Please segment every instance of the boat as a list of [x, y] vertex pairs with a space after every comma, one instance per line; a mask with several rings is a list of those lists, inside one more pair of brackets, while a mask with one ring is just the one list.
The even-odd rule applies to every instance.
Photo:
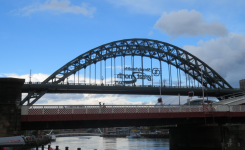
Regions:
[[56, 136], [55, 135], [51, 135], [51, 141], [56, 141]]
[[[51, 130], [49, 134], [46, 135], [49, 136], [49, 137], [51, 141], [56, 141], [56, 136], [54, 135], [54, 133], [52, 133], [53, 129]], [[52, 134], [51, 134], [52, 133]]]
[[134, 130], [131, 131], [129, 136], [126, 136], [126, 138], [141, 138], [141, 137], [140, 133], [138, 133]]
[[20, 147], [25, 145], [25, 143], [24, 139], [20, 136], [14, 136], [12, 137], [0, 137], [0, 148], [3, 147]]

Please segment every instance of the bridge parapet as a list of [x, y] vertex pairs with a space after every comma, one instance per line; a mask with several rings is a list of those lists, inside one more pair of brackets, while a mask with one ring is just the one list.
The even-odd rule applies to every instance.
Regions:
[[[65, 83], [60, 82], [62, 83], [42, 82], [26, 82], [23, 84], [28, 85], [64, 85], [69, 86], [69, 85], [73, 86], [71, 85], [88, 86], [118, 86], [135, 87], [158, 87], [161, 85], [150, 85], [152, 84], [146, 85], [130, 84], [126, 85], [116, 84], [94, 84], [90, 83], [92, 84], [86, 83], [69, 83], [65, 82]], [[198, 89], [202, 89], [202, 87], [200, 86], [182, 86], [178, 85], [174, 86], [175, 85], [169, 86], [163, 85], [162, 88], [189, 88]], [[221, 89], [233, 90], [239, 90], [244, 91], [244, 89], [240, 88], [223, 88]], [[209, 87], [205, 87], [205, 89], [220, 89], [220, 88]], [[228, 94], [231, 95], [233, 94]]]
[[62, 115], [83, 114], [124, 114], [141, 113], [139, 114], [146, 113], [179, 113], [184, 112], [182, 113], [191, 112], [245, 112], [245, 106], [243, 105], [235, 105], [231, 106], [225, 105], [164, 105], [160, 106], [152, 105], [107, 105], [106, 108], [98, 106], [99, 105], [36, 105], [34, 106], [22, 106], [21, 111], [21, 115]]
[[[85, 86], [118, 86], [135, 87], [160, 87], [157, 85], [144, 85], [130, 84], [126, 85], [118, 84], [97, 84], [81, 83], [60, 83], [44, 82], [26, 82], [23, 84], [28, 85], [28, 84], [33, 85], [63, 85], [70, 86], [74, 85]], [[202, 87], [198, 86], [164, 86], [166, 85], [162, 86], [162, 88], [191, 88], [202, 89]], [[211, 86], [210, 89], [213, 89]], [[229, 89], [231, 88], [226, 88]]]

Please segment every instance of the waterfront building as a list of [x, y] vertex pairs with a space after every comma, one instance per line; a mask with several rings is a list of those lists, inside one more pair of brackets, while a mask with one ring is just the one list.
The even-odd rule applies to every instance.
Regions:
[[245, 79], [243, 79], [239, 81], [240, 85], [240, 89], [245, 89]]
[[0, 78], [0, 137], [7, 137], [19, 135], [21, 130], [21, 110], [19, 106], [21, 99], [21, 90], [22, 86], [24, 83], [25, 79], [11, 78]]
[[130, 132], [131, 128], [129, 127], [117, 127], [116, 126], [115, 131], [117, 135], [123, 134], [128, 135]]

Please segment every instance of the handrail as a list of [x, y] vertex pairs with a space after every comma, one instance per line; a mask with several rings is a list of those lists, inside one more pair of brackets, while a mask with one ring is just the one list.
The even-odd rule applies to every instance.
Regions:
[[21, 114], [24, 115], [58, 115], [79, 114], [105, 114], [105, 113], [109, 114], [130, 113], [172, 113], [193, 112], [245, 112], [245, 105], [210, 105], [206, 104], [208, 105], [106, 105], [106, 107], [101, 106], [97, 105], [43, 105], [25, 106], [21, 106]]
[[[243, 92], [239, 92], [225, 95], [217, 97], [218, 98], [222, 98], [220, 99], [224, 100], [237, 97], [244, 96], [245, 95], [245, 91]], [[226, 98], [227, 97], [229, 98]]]
[[[91, 86], [118, 86], [135, 87], [157, 87], [158, 89], [159, 85], [139, 85], [135, 84], [135, 85], [130, 84], [126, 85], [114, 84], [96, 84], [92, 83], [94, 84], [84, 83], [57, 83], [47, 82], [49, 83], [41, 82], [26, 82], [23, 84], [36, 85], [42, 85], [40, 84], [45, 85], [74, 85]], [[164, 88], [189, 88], [202, 89], [202, 87], [198, 86], [168, 86], [165, 85], [161, 87]], [[237, 90], [241, 88], [233, 88], [233, 90]], [[207, 88], [207, 90], [210, 89], [216, 89], [214, 88]], [[230, 90], [232, 89], [228, 88], [226, 88]], [[231, 95], [233, 94], [228, 94]], [[225, 89], [224, 87], [223, 89]], [[243, 90], [242, 88], [241, 90]], [[226, 96], [225, 94], [224, 96]], [[222, 95], [221, 97], [223, 97]]]

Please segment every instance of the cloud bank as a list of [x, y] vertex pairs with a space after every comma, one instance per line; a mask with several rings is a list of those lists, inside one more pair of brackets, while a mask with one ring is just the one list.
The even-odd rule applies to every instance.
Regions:
[[[39, 74], [32, 74], [31, 77], [31, 81], [34, 82], [41, 82], [45, 80], [45, 79], [49, 77], [49, 75], [47, 74], [37, 73]], [[30, 75], [28, 74], [23, 75], [19, 75], [15, 73], [3, 73], [2, 76], [16, 78], [20, 78], [25, 79], [25, 82], [29, 82], [30, 80]]]
[[194, 10], [189, 11], [187, 10], [181, 10], [177, 12], [170, 12], [168, 15], [165, 11], [160, 18], [159, 18], [154, 26], [154, 28], [159, 29], [173, 38], [175, 38], [179, 36], [187, 36], [191, 37], [200, 36], [207, 36], [205, 35], [214, 36], [224, 36], [228, 35], [228, 30], [226, 29], [225, 24], [214, 21], [210, 23], [206, 22], [202, 16], [201, 13]]
[[222, 37], [216, 39], [212, 39], [208, 41], [202, 41], [202, 40], [198, 42], [198, 46], [186, 45], [182, 47], [184, 49], [188, 51], [202, 60], [215, 70], [217, 72], [229, 83], [234, 87], [237, 88], [239, 87], [239, 80], [244, 79], [245, 77], [245, 35], [236, 33], [230, 33], [228, 36]]
[[95, 14], [96, 8], [86, 3], [81, 3], [81, 6], [78, 6], [72, 5], [70, 1], [68, 0], [60, 0], [62, 1], [56, 0], [48, 0], [41, 4], [35, 4], [28, 6], [25, 7], [20, 9], [19, 10], [22, 15], [29, 15], [36, 12], [43, 11], [51, 11], [57, 14], [68, 13], [78, 14], [82, 14], [85, 16], [93, 17], [94, 12]]
[[[154, 96], [136, 95], [132, 95], [106, 94], [45, 94], [42, 98], [35, 103], [35, 104], [40, 105], [98, 105], [99, 102], [105, 103], [107, 105], [153, 105], [156, 103], [157, 99], [158, 96]], [[41, 82], [46, 79], [50, 75], [39, 73], [37, 74], [32, 74], [31, 78], [32, 82]], [[5, 74], [0, 74], [0, 76], [11, 77], [17, 78], [21, 78], [25, 79], [25, 82], [29, 82], [29, 79], [30, 75], [28, 74], [23, 75], [19, 75], [12, 73], [3, 73]], [[22, 100], [27, 94], [27, 93], [23, 93], [22, 96]], [[70, 79], [69, 81], [70, 83], [74, 82], [74, 80]], [[94, 80], [92, 80], [93, 84]], [[99, 83], [99, 81], [96, 82]]]
[[[157, 100], [157, 96], [149, 96], [149, 100], [147, 101], [142, 100], [142, 98], [145, 96], [137, 95], [127, 95], [107, 94], [45, 94], [42, 98], [35, 103], [36, 105], [40, 104], [38, 105], [98, 105], [100, 101], [101, 102], [104, 103], [107, 105], [153, 105], [155, 104]], [[130, 101], [129, 99], [131, 98], [135, 99], [134, 101]], [[26, 94], [22, 96], [25, 97]]]

